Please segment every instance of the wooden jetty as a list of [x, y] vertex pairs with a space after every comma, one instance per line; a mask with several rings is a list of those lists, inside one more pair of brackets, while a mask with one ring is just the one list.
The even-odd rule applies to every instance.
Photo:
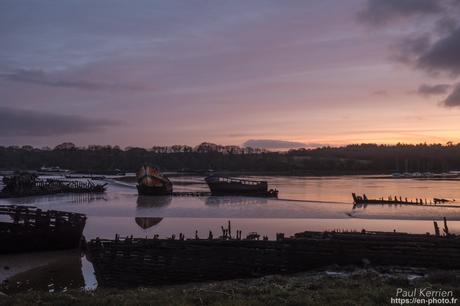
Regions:
[[148, 286], [251, 277], [273, 274], [294, 273], [336, 264], [341, 265], [362, 265], [367, 262], [376, 265], [388, 265], [450, 269], [460, 269], [460, 238], [449, 234], [444, 236], [383, 232], [304, 232], [285, 239], [283, 234], [277, 234], [277, 241], [270, 241], [266, 236], [260, 241], [258, 233], [250, 233], [246, 239], [241, 239], [241, 231], [237, 231], [237, 235], [232, 238], [230, 228], [222, 230], [226, 234], [215, 240], [210, 231], [208, 239], [199, 239], [197, 233], [195, 239], [186, 240], [181, 233], [178, 240], [174, 235], [169, 239], [139, 239], [129, 238], [121, 239], [117, 236], [115, 240], [95, 239], [87, 244], [88, 255], [94, 266], [98, 285], [106, 287]]
[[389, 196], [388, 198], [370, 199], [364, 194], [362, 196], [352, 193], [353, 200], [355, 205], [379, 204], [382, 205], [418, 205], [444, 207], [460, 207], [460, 205], [446, 205], [446, 204], [455, 202], [455, 200], [451, 200], [440, 198], [434, 198], [433, 200], [429, 200], [420, 198], [414, 199], [416, 200], [394, 196]]
[[44, 211], [35, 207], [28, 206], [0, 205], [0, 254], [19, 252], [70, 249], [78, 247], [82, 238], [82, 234], [86, 221], [86, 216], [82, 214], [52, 210]]
[[4, 177], [3, 182], [5, 186], [0, 192], [0, 198], [32, 196], [56, 194], [61, 193], [101, 193], [105, 192], [107, 184], [96, 184], [89, 180], [85, 182], [81, 181], [64, 181], [53, 179], [39, 179], [37, 175], [29, 173], [24, 173], [17, 175]]

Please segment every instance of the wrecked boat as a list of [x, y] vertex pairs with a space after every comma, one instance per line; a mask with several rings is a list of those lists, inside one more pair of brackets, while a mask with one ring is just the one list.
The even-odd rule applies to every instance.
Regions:
[[434, 198], [433, 200], [429, 200], [420, 198], [416, 198], [415, 200], [401, 197], [393, 196], [386, 198], [380, 197], [382, 198], [374, 199], [368, 198], [365, 194], [359, 195], [352, 193], [353, 200], [353, 204], [356, 205], [381, 204], [379, 205], [420, 205], [427, 206], [450, 207], [460, 207], [460, 206], [456, 205], [447, 205], [450, 204], [454, 204], [456, 199], [452, 200], [441, 198]]
[[173, 191], [172, 183], [166, 176], [162, 175], [158, 169], [154, 167], [148, 166], [143, 166], [136, 172], [138, 195], [171, 195]]
[[78, 248], [82, 239], [82, 235], [86, 222], [86, 216], [83, 214], [52, 210], [44, 211], [32, 206], [0, 205], [0, 254], [37, 251], [60, 250]]
[[211, 190], [211, 194], [215, 196], [232, 195], [258, 196], [267, 197], [278, 197], [278, 190], [274, 189], [268, 189], [268, 185], [267, 181], [263, 181], [249, 180], [233, 178], [217, 175], [212, 175], [205, 178], [205, 180]]
[[62, 193], [101, 193], [105, 192], [107, 184], [96, 184], [90, 181], [85, 182], [79, 181], [63, 181], [55, 179], [40, 179], [35, 173], [21, 173], [16, 175], [3, 177], [4, 188], [0, 192], [0, 198], [22, 197], [29, 196], [48, 195]]
[[153, 239], [128, 237], [121, 240], [117, 235], [115, 240], [95, 239], [88, 243], [88, 258], [93, 264], [99, 287], [151, 286], [252, 277], [274, 274], [296, 273], [334, 265], [372, 265], [454, 269], [460, 269], [460, 239], [444, 229], [446, 235], [414, 234], [395, 232], [375, 232], [371, 231], [349, 232], [334, 231], [330, 232], [308, 232], [296, 233], [294, 237], [284, 238], [284, 234], [278, 232], [276, 241], [264, 238], [259, 240], [260, 234], [250, 232], [245, 239], [241, 239], [241, 231], [233, 236], [229, 228], [222, 237], [214, 238], [211, 231], [208, 238], [200, 239], [196, 234], [195, 239], [187, 239], [181, 234], [178, 240], [174, 235], [167, 239], [160, 239], [155, 235]]

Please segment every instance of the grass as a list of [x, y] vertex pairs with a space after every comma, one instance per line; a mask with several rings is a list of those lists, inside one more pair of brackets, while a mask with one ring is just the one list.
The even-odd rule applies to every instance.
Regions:
[[262, 306], [295, 305], [390, 305], [390, 298], [395, 296], [396, 288], [419, 288], [430, 287], [435, 289], [454, 290], [454, 297], [460, 297], [460, 284], [458, 275], [452, 272], [438, 272], [419, 279], [415, 283], [407, 280], [407, 275], [394, 276], [390, 277], [372, 270], [358, 270], [343, 276], [331, 276], [324, 273], [308, 273], [291, 276], [270, 276], [254, 279], [237, 280], [150, 288], [122, 289], [99, 289], [92, 291], [71, 291], [60, 293], [51, 293], [40, 291], [33, 291], [20, 293], [9, 296], [0, 295], [0, 305], [171, 305], [209, 305], [234, 306], [258, 305]]

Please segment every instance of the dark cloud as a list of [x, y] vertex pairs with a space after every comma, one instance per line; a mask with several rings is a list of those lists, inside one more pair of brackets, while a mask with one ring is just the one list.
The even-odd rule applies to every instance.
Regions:
[[460, 1], [456, 0], [448, 1], [426, 0], [368, 0], [364, 9], [359, 13], [360, 19], [366, 21], [371, 24], [377, 25], [385, 23], [393, 19], [409, 17], [415, 15], [434, 15], [433, 23], [430, 28], [424, 28], [423, 32], [416, 34], [412, 34], [396, 44], [397, 53], [393, 56], [397, 60], [434, 74], [447, 73], [453, 76], [458, 76], [460, 73], [460, 41], [460, 19], [458, 14], [460, 5]]
[[28, 110], [0, 107], [0, 137], [23, 136], [51, 136], [84, 133], [89, 133], [101, 130], [107, 127], [116, 126], [122, 123], [118, 121], [105, 119], [95, 119], [74, 115], [64, 115]]
[[421, 53], [428, 51], [431, 45], [430, 35], [425, 34], [414, 37], [408, 37], [402, 40], [396, 44], [396, 52], [393, 56], [394, 59], [400, 62], [408, 64], [412, 64], [416, 62], [419, 57]]
[[447, 36], [446, 36], [433, 43], [431, 47], [420, 55], [417, 61], [417, 66], [422, 69], [432, 72], [446, 72], [452, 75], [456, 76], [460, 74], [460, 27], [458, 27]]
[[424, 96], [439, 95], [446, 94], [449, 89], [452, 86], [448, 84], [437, 84], [433, 85], [423, 84], [418, 88], [417, 92], [422, 95]]
[[78, 80], [74, 80], [66, 79], [50, 75], [41, 70], [35, 70], [21, 69], [11, 73], [5, 74], [1, 74], [0, 77], [8, 81], [34, 84], [53, 87], [72, 88], [86, 90], [142, 90], [142, 87], [134, 86], [123, 84], [114, 84], [94, 81]]
[[449, 33], [453, 31], [454, 31], [458, 24], [458, 20], [450, 16], [444, 16], [444, 17], [436, 21], [435, 28], [438, 33], [443, 34]]
[[441, 1], [433, 0], [368, 0], [365, 8], [358, 13], [358, 19], [363, 22], [374, 25], [381, 25], [393, 20], [411, 16], [419, 15], [434, 14], [441, 12], [443, 9], [441, 5]]
[[458, 84], [457, 84], [453, 90], [445, 100], [443, 101], [442, 102], [443, 105], [449, 107], [459, 107], [460, 105], [460, 83]]
[[251, 139], [247, 141], [243, 144], [243, 145], [247, 147], [253, 147], [269, 149], [289, 149], [308, 148], [312, 148], [324, 146], [323, 144], [311, 143], [307, 143], [287, 141], [280, 140], [264, 139]]

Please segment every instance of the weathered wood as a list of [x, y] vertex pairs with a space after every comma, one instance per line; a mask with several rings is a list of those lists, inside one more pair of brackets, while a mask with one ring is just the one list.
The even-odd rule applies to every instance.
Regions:
[[0, 206], [0, 215], [7, 216], [10, 218], [10, 222], [0, 222], [0, 253], [7, 253], [33, 251], [53, 250], [77, 248], [81, 242], [82, 234], [86, 221], [86, 216], [82, 214], [51, 210], [47, 211], [43, 211], [37, 208], [29, 206], [12, 206]]
[[107, 184], [96, 184], [89, 180], [85, 182], [79, 181], [63, 181], [52, 179], [45, 179], [47, 180], [39, 179], [36, 175], [28, 174], [27, 173], [9, 177], [5, 177], [3, 180], [5, 186], [0, 193], [0, 198], [22, 197], [29, 196], [46, 195], [62, 193], [101, 193], [105, 192]]
[[408, 200], [407, 198], [403, 199], [402, 197], [395, 197], [397, 196], [391, 197], [391, 196], [386, 199], [382, 197], [378, 199], [368, 199], [366, 195], [364, 194], [361, 196], [352, 193], [354, 207], [358, 207], [365, 206], [370, 204], [385, 205], [399, 205], [418, 206], [441, 207], [460, 208], [460, 205], [448, 204], [438, 204], [441, 203], [452, 203], [456, 200], [451, 201], [451, 200], [433, 198], [435, 199], [429, 203], [427, 199], [422, 199]]
[[364, 258], [374, 264], [412, 266], [417, 267], [460, 268], [460, 239], [453, 235], [438, 237], [431, 235], [420, 235], [400, 233], [370, 232], [305, 232], [286, 239], [279, 233], [277, 241], [242, 239], [230, 239], [225, 235], [220, 239], [198, 239], [182, 240], [160, 239], [125, 239], [107, 240], [95, 239], [88, 243], [89, 258], [93, 262], [98, 282], [101, 286], [124, 286], [157, 285], [196, 281], [215, 280], [257, 276], [266, 274], [298, 272], [333, 264], [345, 265], [352, 264], [362, 264]]

